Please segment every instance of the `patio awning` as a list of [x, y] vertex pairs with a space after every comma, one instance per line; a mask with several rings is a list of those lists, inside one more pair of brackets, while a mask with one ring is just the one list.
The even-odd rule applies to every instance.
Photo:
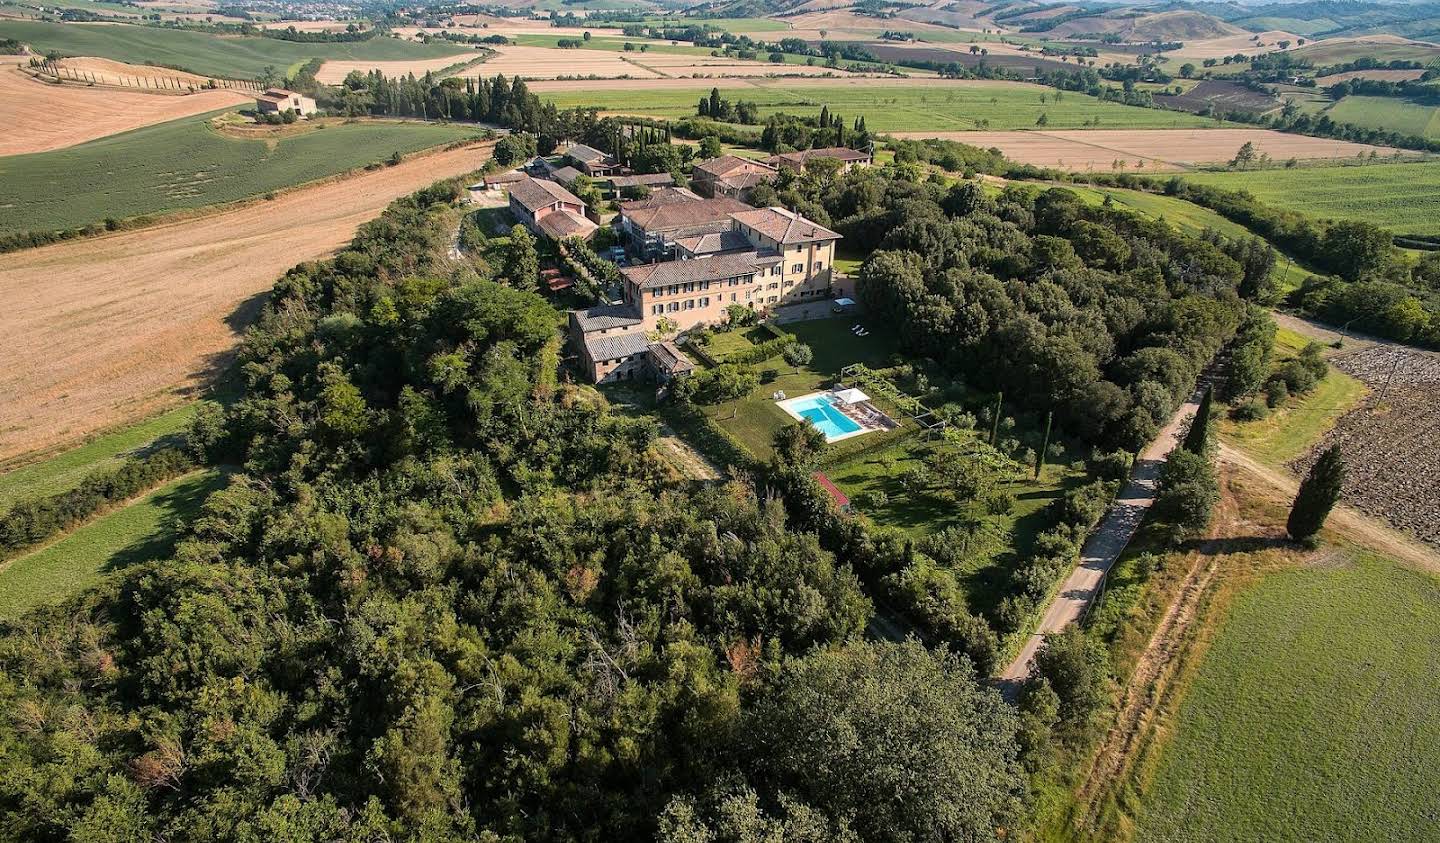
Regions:
[[846, 297], [834, 299], [834, 304], [838, 306], [851, 306], [856, 303], [853, 299]]
[[834, 393], [835, 397], [844, 403], [849, 404], [854, 404], [864, 402], [869, 400], [869, 396], [858, 388], [848, 388]]

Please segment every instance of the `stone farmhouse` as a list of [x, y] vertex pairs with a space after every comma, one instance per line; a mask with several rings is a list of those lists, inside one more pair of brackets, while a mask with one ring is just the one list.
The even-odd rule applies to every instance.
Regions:
[[589, 240], [599, 227], [585, 216], [586, 205], [580, 199], [554, 181], [534, 179], [528, 176], [510, 184], [509, 207], [517, 219], [534, 233], [542, 234], [556, 240], [576, 236]]
[[297, 116], [308, 116], [318, 113], [318, 106], [314, 99], [286, 89], [272, 88], [256, 96], [257, 111], [262, 114], [273, 113], [282, 113], [286, 111], [294, 111]]
[[811, 161], [822, 158], [837, 160], [842, 164], [840, 172], [847, 172], [855, 166], [868, 166], [873, 163], [872, 155], [868, 152], [860, 151], [844, 147], [830, 147], [824, 148], [812, 149], [774, 155], [761, 159], [763, 163], [779, 168], [786, 168], [794, 170], [803, 170]]
[[732, 155], [725, 155], [696, 164], [692, 176], [692, 186], [697, 193], [707, 197], [728, 197], [745, 201], [754, 187], [774, 181], [779, 171], [773, 165]]

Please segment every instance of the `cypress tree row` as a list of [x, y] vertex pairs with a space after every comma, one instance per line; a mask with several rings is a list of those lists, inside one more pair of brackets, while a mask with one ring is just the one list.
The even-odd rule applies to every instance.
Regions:
[[1213, 397], [1213, 386], [1207, 386], [1203, 394], [1197, 411], [1182, 445], [1184, 449], [1198, 455], [1205, 455], [1209, 441], [1209, 430], [1211, 418], [1211, 408]]
[[1344, 483], [1345, 469], [1338, 445], [1333, 445], [1320, 456], [1300, 486], [1287, 522], [1287, 530], [1293, 539], [1300, 541], [1308, 540], [1319, 532], [1334, 505], [1339, 499]]

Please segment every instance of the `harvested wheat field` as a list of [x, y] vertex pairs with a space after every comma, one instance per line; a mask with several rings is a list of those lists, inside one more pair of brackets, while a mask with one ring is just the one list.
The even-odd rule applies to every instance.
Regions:
[[631, 57], [632, 62], [669, 77], [734, 77], [801, 76], [839, 77], [855, 75], [838, 69], [798, 64], [776, 64], [758, 61], [743, 61], [731, 58], [656, 53]]
[[[788, 88], [862, 87], [866, 89], [889, 87], [986, 88], [1013, 89], [1022, 83], [1005, 80], [952, 80], [935, 77], [927, 78], [908, 78], [888, 76], [874, 77], [859, 74], [841, 73], [831, 69], [835, 76], [801, 79], [773, 79], [756, 77], [736, 79], [729, 87], [748, 86], [763, 88], [774, 86]], [[526, 84], [533, 92], [552, 92], [576, 90], [577, 86], [587, 92], [642, 90], [697, 89], [704, 85], [692, 79], [670, 78], [666, 79], [618, 79], [585, 81], [579, 86], [575, 81], [557, 80], [540, 80]], [[911, 136], [944, 137], [944, 132], [936, 134], [911, 133]], [[787, 73], [791, 68], [804, 66], [786, 65], [782, 70]]]
[[1323, 88], [1346, 81], [1357, 79], [1375, 80], [1393, 82], [1412, 81], [1418, 79], [1427, 72], [1423, 69], [1403, 69], [1397, 70], [1377, 69], [1349, 71], [1316, 78], [1315, 82], [1318, 87]]
[[1075, 171], [1108, 171], [1116, 169], [1147, 171], [1175, 170], [1230, 161], [1245, 142], [1253, 143], [1258, 153], [1268, 154], [1276, 161], [1354, 158], [1374, 151], [1379, 155], [1393, 155], [1396, 149], [1257, 129], [1181, 129], [1026, 131], [895, 132], [897, 138], [943, 138], [985, 148], [998, 147], [1007, 157], [1018, 162]]
[[1258, 33], [1247, 33], [1207, 39], [1185, 40], [1181, 49], [1163, 54], [1174, 62], [1212, 58], [1220, 59], [1237, 54], [1252, 56], [1279, 50], [1278, 42], [1285, 39], [1293, 49], [1303, 37], [1283, 30], [1271, 30]]
[[[518, 46], [495, 46], [497, 55], [485, 62], [468, 69], [461, 75], [490, 77], [497, 74], [528, 79], [553, 79], [560, 76], [575, 77], [595, 76], [613, 78], [624, 76], [646, 79], [660, 78], [660, 74], [624, 60], [622, 54], [593, 50], [572, 50], [544, 47]], [[635, 60], [648, 62], [650, 55]]]
[[297, 191], [233, 210], [145, 229], [18, 252], [0, 261], [0, 293], [7, 305], [0, 313], [0, 336], [25, 338], [23, 342], [0, 343], [0, 462], [39, 449], [52, 447], [157, 411], [200, 383], [227, 359], [246, 323], [278, 276], [296, 263], [325, 256], [348, 241], [359, 224], [373, 218], [392, 200], [440, 179], [476, 170], [489, 158], [491, 144], [409, 158], [399, 165]]
[[355, 71], [365, 74], [376, 69], [388, 77], [402, 77], [412, 73], [418, 77], [428, 72], [437, 72], [445, 68], [465, 62], [479, 60], [482, 56], [474, 52], [467, 52], [438, 58], [391, 61], [325, 61], [316, 75], [317, 81], [323, 84], [336, 85], [342, 82], [350, 72]]
[[132, 87], [144, 81], [171, 81], [198, 88], [209, 83], [209, 77], [167, 68], [133, 64], [96, 57], [64, 58], [57, 63], [61, 68], [82, 73], [94, 80], [96, 84]]
[[61, 149], [117, 133], [253, 101], [249, 96], [230, 90], [203, 91], [192, 94], [147, 93], [40, 82], [17, 69], [3, 68], [0, 72], [0, 124], [7, 128], [0, 136], [0, 156], [40, 152]]

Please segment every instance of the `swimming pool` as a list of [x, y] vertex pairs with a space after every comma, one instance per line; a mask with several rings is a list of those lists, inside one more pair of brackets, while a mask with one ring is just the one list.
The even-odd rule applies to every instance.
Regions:
[[808, 421], [825, 434], [827, 443], [868, 432], [864, 427], [835, 408], [832, 396], [825, 393], [815, 393], [808, 395], [777, 402], [781, 409], [793, 417]]

